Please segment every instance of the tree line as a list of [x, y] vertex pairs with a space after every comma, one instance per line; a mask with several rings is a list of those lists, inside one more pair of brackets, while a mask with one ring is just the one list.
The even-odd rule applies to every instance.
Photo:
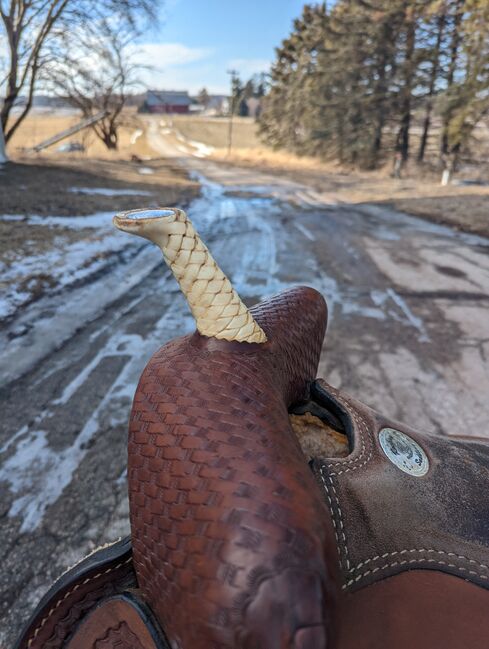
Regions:
[[397, 169], [410, 158], [422, 163], [427, 157], [428, 143], [435, 139], [437, 163], [443, 168], [453, 170], [463, 153], [468, 150], [474, 130], [489, 110], [489, 0], [338, 0], [330, 9], [326, 3], [305, 5], [301, 17], [294, 21], [292, 32], [277, 49], [270, 76], [270, 86], [260, 121], [260, 132], [265, 141], [272, 146], [366, 168], [374, 168], [392, 156]]

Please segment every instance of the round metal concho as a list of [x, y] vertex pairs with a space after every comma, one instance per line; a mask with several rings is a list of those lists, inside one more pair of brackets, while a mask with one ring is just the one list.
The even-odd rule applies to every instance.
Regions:
[[429, 462], [426, 454], [419, 444], [406, 434], [391, 428], [383, 428], [379, 434], [379, 440], [383, 451], [389, 460], [402, 471], [410, 475], [418, 477], [424, 476], [427, 472], [429, 468]]

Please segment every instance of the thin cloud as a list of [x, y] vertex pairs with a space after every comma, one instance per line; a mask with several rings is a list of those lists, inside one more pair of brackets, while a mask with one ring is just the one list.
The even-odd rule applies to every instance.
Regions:
[[134, 47], [135, 51], [135, 57], [141, 64], [157, 66], [159, 68], [166, 68], [184, 65], [207, 59], [214, 51], [210, 48], [206, 48], [190, 47], [180, 43], [144, 43]]

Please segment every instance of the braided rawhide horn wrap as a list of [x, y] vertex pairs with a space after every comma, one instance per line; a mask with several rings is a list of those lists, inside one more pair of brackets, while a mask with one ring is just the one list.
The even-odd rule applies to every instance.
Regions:
[[169, 267], [177, 280], [195, 318], [198, 331], [203, 335], [231, 341], [255, 343], [262, 343], [267, 340], [263, 331], [255, 321], [226, 276], [219, 267], [193, 227], [191, 222], [182, 210], [170, 208], [163, 208], [155, 210], [135, 210], [119, 214], [114, 217], [114, 224], [120, 229], [149, 239], [159, 246]]
[[[182, 649], [325, 649], [328, 645], [330, 617], [335, 601], [336, 553], [334, 531], [325, 510], [324, 500], [292, 430], [288, 414], [289, 405], [308, 398], [309, 384], [315, 377], [326, 325], [326, 305], [321, 295], [311, 288], [291, 289], [252, 308], [249, 312], [262, 344], [242, 344], [195, 333], [169, 342], [154, 354], [143, 372], [134, 399], [129, 428], [128, 475], [133, 556], [139, 587], [167, 634], [171, 647]], [[180, 241], [184, 242], [188, 222], [176, 220], [181, 228]], [[170, 260], [177, 264], [182, 254], [172, 249]], [[153, 239], [149, 223], [143, 235]], [[206, 320], [205, 311], [199, 311], [199, 318]], [[160, 247], [169, 247], [165, 239]]]

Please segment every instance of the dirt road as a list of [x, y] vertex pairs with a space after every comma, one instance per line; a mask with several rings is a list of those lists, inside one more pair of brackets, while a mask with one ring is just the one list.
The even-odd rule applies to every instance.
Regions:
[[[204, 193], [190, 205], [190, 216], [248, 304], [296, 283], [308, 284], [322, 291], [329, 304], [330, 322], [319, 371], [333, 383], [385, 412], [412, 425], [442, 433], [489, 434], [489, 240], [457, 233], [447, 228], [371, 206], [353, 207], [334, 204], [334, 196], [320, 196], [298, 183], [247, 170], [229, 168], [189, 156], [181, 159], [200, 178]], [[139, 373], [152, 352], [165, 341], [194, 327], [185, 304], [156, 251], [140, 241], [129, 242], [118, 262], [90, 281], [32, 304], [0, 331], [0, 340], [5, 349], [0, 362], [3, 404], [0, 443], [0, 498], [2, 565], [0, 576], [0, 646], [9, 646], [23, 621], [46, 588], [59, 573], [93, 547], [128, 532], [125, 469], [126, 425], [131, 398]], [[156, 120], [151, 125], [152, 145], [165, 154], [183, 156], [166, 138]]]

